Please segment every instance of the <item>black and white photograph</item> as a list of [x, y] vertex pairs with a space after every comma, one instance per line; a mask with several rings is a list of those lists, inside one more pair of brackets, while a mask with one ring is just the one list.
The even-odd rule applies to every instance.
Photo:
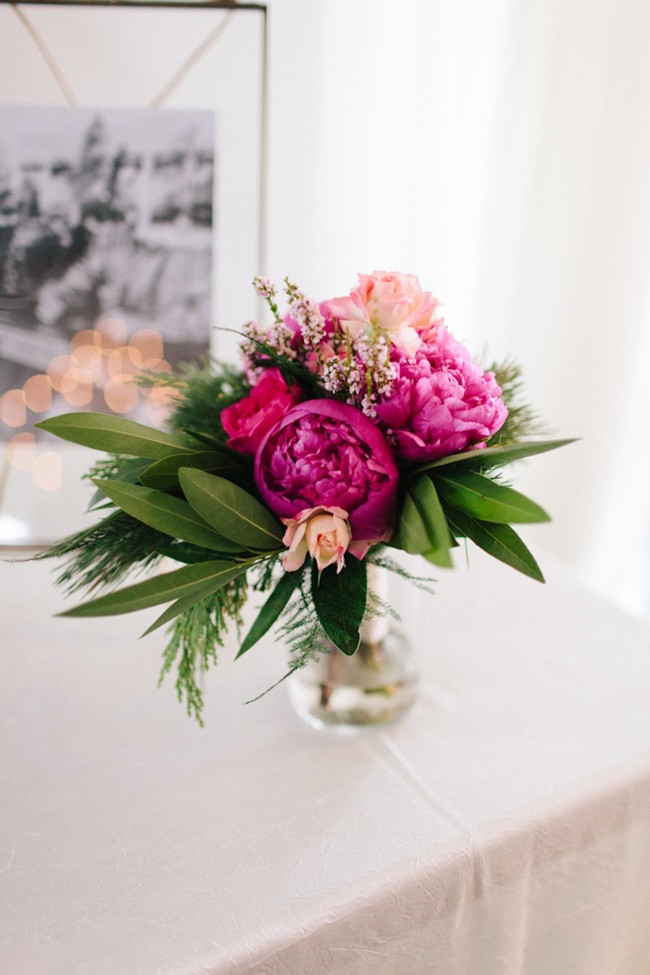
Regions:
[[46, 415], [75, 408], [105, 409], [136, 418], [155, 419], [156, 408], [132, 382], [133, 375], [145, 368], [164, 372], [184, 362], [197, 362], [207, 354], [211, 329], [214, 161], [214, 115], [212, 111], [11, 106], [0, 107], [0, 436], [5, 441], [32, 430], [32, 424]]

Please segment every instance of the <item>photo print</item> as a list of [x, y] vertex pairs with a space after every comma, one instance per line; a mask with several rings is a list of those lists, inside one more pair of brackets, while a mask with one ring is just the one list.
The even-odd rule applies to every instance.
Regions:
[[145, 423], [163, 420], [170, 395], [163, 389], [139, 388], [132, 377], [142, 369], [164, 372], [203, 359], [208, 352], [212, 317], [212, 271], [214, 155], [214, 113], [208, 111], [0, 106], [0, 440], [14, 444], [35, 442], [34, 422], [70, 410], [107, 410]]

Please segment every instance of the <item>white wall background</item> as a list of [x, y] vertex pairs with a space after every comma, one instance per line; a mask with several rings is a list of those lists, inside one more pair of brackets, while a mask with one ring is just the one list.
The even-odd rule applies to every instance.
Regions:
[[325, 0], [271, 0], [269, 274], [279, 280], [288, 273], [318, 298], [344, 292], [354, 283], [356, 272], [381, 268], [411, 271], [444, 302], [448, 326], [477, 352], [516, 358], [523, 366], [530, 396], [555, 435], [583, 437], [580, 443], [520, 466], [516, 483], [551, 510], [554, 522], [528, 536], [535, 550], [546, 547], [579, 570], [585, 580], [635, 612], [650, 610], [650, 425], [645, 376], [650, 355], [650, 4], [642, 0]]

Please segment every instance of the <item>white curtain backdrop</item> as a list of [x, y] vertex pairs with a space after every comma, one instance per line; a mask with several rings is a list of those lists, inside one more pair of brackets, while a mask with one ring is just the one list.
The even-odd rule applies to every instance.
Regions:
[[331, 0], [270, 0], [271, 25], [269, 273], [279, 281], [287, 273], [317, 297], [346, 292], [358, 272], [378, 268], [411, 271], [444, 302], [448, 327], [485, 358], [511, 357], [522, 363], [529, 396], [555, 435], [582, 437], [580, 443], [520, 466], [516, 483], [550, 510], [554, 522], [526, 534], [534, 549], [549, 549], [580, 571], [584, 579], [634, 612], [650, 611], [650, 427], [646, 373], [650, 355], [650, 5], [644, 0]]

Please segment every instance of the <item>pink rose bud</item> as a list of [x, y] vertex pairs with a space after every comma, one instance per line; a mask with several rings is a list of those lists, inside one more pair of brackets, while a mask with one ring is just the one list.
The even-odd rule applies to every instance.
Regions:
[[243, 454], [253, 455], [268, 432], [298, 402], [300, 397], [296, 390], [288, 386], [278, 368], [268, 368], [263, 373], [257, 384], [248, 396], [221, 410], [221, 424], [228, 437], [228, 446]]
[[344, 566], [344, 555], [350, 543], [351, 537], [346, 510], [335, 507], [317, 507], [303, 510], [296, 518], [282, 519], [287, 528], [283, 540], [289, 550], [284, 557], [283, 566], [286, 571], [296, 571], [302, 566], [308, 553], [316, 560], [319, 572], [336, 561], [338, 574]]
[[423, 292], [417, 276], [395, 272], [374, 271], [372, 275], [359, 275], [359, 285], [349, 296], [333, 299], [326, 303], [326, 313], [340, 321], [342, 327], [354, 335], [369, 327], [378, 327], [398, 349], [408, 356], [413, 356], [419, 347], [425, 334], [430, 334], [440, 322], [437, 316], [439, 302], [428, 292]]

